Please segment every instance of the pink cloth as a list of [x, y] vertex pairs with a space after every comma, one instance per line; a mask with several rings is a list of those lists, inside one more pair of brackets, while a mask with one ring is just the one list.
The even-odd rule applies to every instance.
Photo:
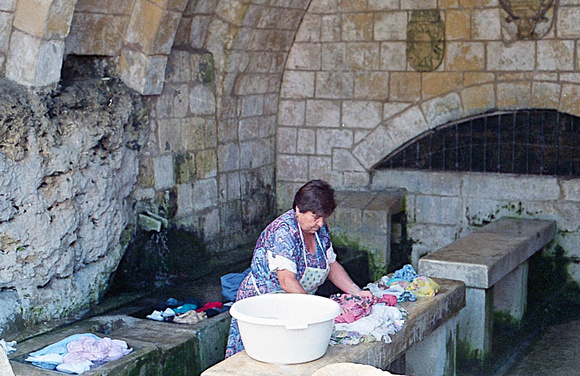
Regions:
[[82, 337], [78, 340], [67, 343], [67, 353], [63, 358], [63, 363], [79, 363], [87, 360], [96, 363], [104, 363], [118, 359], [132, 351], [125, 341], [115, 340], [108, 338], [97, 339], [92, 337]]
[[335, 323], [351, 323], [370, 314], [373, 305], [376, 304], [383, 303], [389, 306], [394, 306], [397, 301], [397, 297], [393, 295], [387, 294], [380, 298], [376, 297], [360, 297], [349, 294], [335, 294], [330, 296], [330, 298], [338, 303], [341, 307], [342, 314], [335, 318]]

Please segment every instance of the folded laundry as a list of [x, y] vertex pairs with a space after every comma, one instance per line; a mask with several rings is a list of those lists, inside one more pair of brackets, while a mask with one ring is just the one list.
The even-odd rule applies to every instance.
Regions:
[[108, 338], [102, 338], [90, 333], [75, 334], [35, 352], [30, 353], [25, 360], [32, 363], [34, 365], [42, 368], [76, 374], [80, 374], [90, 369], [91, 367], [96, 366], [118, 359], [123, 356], [129, 354], [132, 350], [125, 341]]

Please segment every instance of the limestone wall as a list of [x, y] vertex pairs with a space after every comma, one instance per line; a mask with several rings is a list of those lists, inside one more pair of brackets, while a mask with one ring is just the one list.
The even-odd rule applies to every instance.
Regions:
[[[343, 189], [365, 190], [377, 187], [373, 182], [373, 165], [415, 137], [440, 125], [490, 111], [533, 108], [552, 109], [578, 116], [580, 112], [580, 64], [578, 42], [580, 34], [580, 4], [576, 1], [562, 0], [547, 11], [542, 22], [533, 23], [534, 30], [512, 17], [495, 1], [445, 0], [369, 1], [348, 2], [328, 0], [314, 0], [310, 4], [288, 57], [281, 88], [278, 116], [277, 197], [279, 207], [286, 207], [291, 200], [291, 193], [304, 181], [314, 178], [322, 178]], [[572, 222], [578, 211], [577, 199], [578, 181], [527, 177], [446, 175], [423, 173], [379, 173], [382, 187], [397, 188], [412, 186], [409, 202], [409, 220], [413, 225], [413, 259], [451, 241], [477, 223], [505, 213], [511, 213], [556, 219], [562, 235], [560, 243], [571, 258], [578, 263], [578, 228]], [[423, 57], [434, 69], [419, 69], [411, 58], [421, 57], [410, 52], [414, 48], [411, 31], [417, 32], [417, 19], [429, 20], [430, 35], [423, 34], [424, 40], [436, 41], [431, 48], [442, 53], [439, 66], [436, 55], [426, 53]], [[572, 272], [579, 281], [578, 271]]]
[[[311, 2], [289, 55], [282, 84], [278, 118], [278, 137], [277, 178], [280, 204], [286, 204], [288, 195], [300, 182], [316, 177], [324, 178], [339, 187], [368, 187], [369, 173], [375, 163], [414, 137], [438, 125], [495, 109], [539, 108], [554, 109], [576, 115], [580, 114], [578, 40], [580, 33], [580, 7], [577, 2], [564, 0], [546, 14], [546, 22], [537, 24], [538, 39], [518, 39], [516, 22], [508, 22], [508, 13], [495, 1], [430, 0], [345, 2], [328, 0], [316, 0]], [[432, 71], [416, 71], [408, 59], [411, 46], [408, 30], [422, 10], [435, 10], [443, 29], [444, 40], [442, 62]]]
[[69, 83], [58, 91], [34, 92], [5, 80], [0, 81], [0, 177], [0, 336], [13, 335], [24, 327], [81, 312], [99, 301], [106, 287], [111, 272], [115, 270], [124, 252], [134, 221], [130, 196], [137, 179], [138, 153], [145, 142], [148, 131], [145, 105], [140, 97], [115, 80], [86, 79], [76, 84]]

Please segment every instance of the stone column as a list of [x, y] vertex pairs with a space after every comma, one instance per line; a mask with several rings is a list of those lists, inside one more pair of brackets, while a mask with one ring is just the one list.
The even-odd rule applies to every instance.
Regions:
[[28, 86], [39, 87], [55, 84], [60, 80], [60, 74], [64, 53], [64, 41], [70, 30], [70, 25], [77, 0], [30, 0], [28, 1], [18, 1], [16, 5], [13, 24], [13, 29], [6, 61], [6, 77], [20, 84]]

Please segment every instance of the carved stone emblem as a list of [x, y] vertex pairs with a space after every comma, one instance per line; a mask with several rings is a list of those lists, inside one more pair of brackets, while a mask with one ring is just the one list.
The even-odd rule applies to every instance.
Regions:
[[414, 10], [411, 14], [411, 19], [407, 26], [407, 61], [414, 70], [422, 72], [434, 71], [441, 63], [443, 59], [445, 42], [444, 37], [444, 23], [441, 19], [440, 14], [438, 10]]
[[558, 0], [499, 0], [501, 7], [508, 15], [505, 19], [504, 28], [508, 33], [508, 37], [511, 33], [513, 38], [514, 30], [510, 27], [510, 23], [516, 26], [515, 35], [516, 40], [528, 40], [539, 39], [546, 35], [552, 26], [554, 9]]

